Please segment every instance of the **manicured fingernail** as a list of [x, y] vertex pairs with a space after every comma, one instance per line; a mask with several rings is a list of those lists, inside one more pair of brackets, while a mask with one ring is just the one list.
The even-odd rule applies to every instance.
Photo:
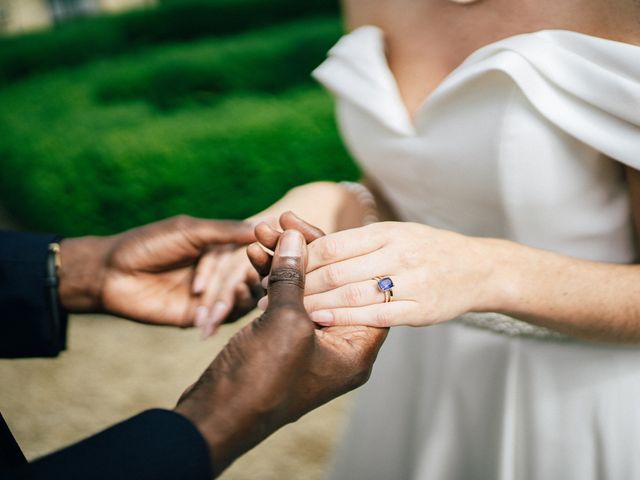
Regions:
[[209, 324], [216, 325], [222, 322], [224, 313], [226, 309], [226, 303], [219, 301], [214, 304], [214, 305], [211, 311], [210, 319]]
[[265, 276], [261, 282], [262, 287], [266, 290], [268, 289], [269, 281], [269, 276]]
[[208, 332], [208, 337], [210, 337], [216, 334], [218, 331], [220, 327], [220, 324], [215, 324], [217, 325], [213, 325], [209, 333]]
[[207, 323], [203, 323], [203, 324], [199, 326], [200, 334], [201, 339], [204, 340], [207, 338], [208, 338], [208, 334], [209, 324]]
[[202, 340], [206, 340], [210, 335], [211, 325], [209, 324], [204, 324], [200, 329], [201, 338]]
[[324, 325], [328, 325], [332, 324], [334, 319], [333, 314], [329, 311], [320, 311], [312, 312], [310, 315], [311, 320], [317, 323]]
[[278, 253], [284, 257], [302, 257], [303, 245], [304, 240], [301, 234], [295, 230], [286, 230], [282, 236], [278, 246]]
[[211, 323], [208, 325], [207, 326], [207, 333], [206, 331], [207, 337], [213, 336], [212, 335], [218, 331], [218, 328], [220, 328], [220, 322], [216, 323]]
[[205, 323], [207, 319], [208, 315], [208, 308], [205, 306], [199, 306], [196, 310], [195, 321], [195, 325], [199, 327], [202, 327]]
[[204, 290], [205, 284], [205, 279], [203, 275], [198, 275], [194, 280], [192, 288], [194, 294], [198, 294], [202, 292]]
[[264, 311], [267, 309], [268, 303], [268, 297], [264, 296], [266, 297], [263, 297], [258, 301], [257, 306], [260, 310]]

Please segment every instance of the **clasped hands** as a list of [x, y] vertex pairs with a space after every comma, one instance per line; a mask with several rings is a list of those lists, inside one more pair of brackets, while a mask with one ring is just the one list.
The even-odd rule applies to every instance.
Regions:
[[[279, 428], [332, 399], [364, 383], [367, 379], [378, 351], [386, 336], [386, 329], [358, 326], [341, 326], [318, 328], [305, 310], [303, 301], [307, 255], [306, 243], [316, 239], [323, 233], [290, 214], [281, 218], [284, 233], [269, 230], [260, 240], [275, 253], [272, 257], [254, 243], [249, 249], [252, 264], [262, 276], [269, 275], [268, 296], [270, 304], [265, 313], [237, 333], [202, 375], [181, 397], [175, 411], [185, 416], [199, 429], [209, 448], [216, 475], [237, 458]], [[255, 239], [252, 225], [238, 222], [218, 222], [181, 216], [109, 237], [88, 237], [64, 240], [61, 245], [60, 298], [66, 309], [73, 312], [102, 311], [147, 323], [186, 326], [192, 325], [199, 301], [191, 293], [194, 266], [207, 245], [214, 243], [247, 243]]]
[[[364, 383], [386, 334], [386, 327], [394, 325], [422, 325], [441, 322], [481, 306], [486, 297], [483, 290], [492, 282], [494, 259], [490, 256], [491, 240], [475, 239], [417, 224], [393, 222], [380, 223], [327, 235], [288, 212], [279, 219], [281, 230], [263, 222], [255, 226], [241, 222], [220, 222], [181, 216], [109, 237], [89, 237], [65, 240], [61, 244], [60, 300], [69, 311], [103, 311], [142, 322], [185, 327], [197, 323], [202, 297], [193, 287], [196, 266], [210, 245], [248, 245], [247, 253], [255, 272], [265, 279], [269, 294], [260, 304], [267, 311], [236, 334], [195, 384], [184, 393], [175, 410], [192, 421], [208, 442], [217, 473], [278, 428], [322, 404]], [[389, 276], [395, 283], [393, 302], [387, 303], [372, 277]], [[255, 304], [244, 291], [245, 303], [237, 302], [230, 311], [239, 316]]]
[[[497, 311], [503, 294], [509, 290], [509, 285], [498, 273], [496, 267], [505, 265], [499, 240], [470, 237], [420, 224], [407, 222], [380, 222], [318, 238], [309, 245], [304, 304], [312, 319], [321, 326], [358, 325], [385, 327], [404, 325], [424, 326], [445, 322], [469, 311]], [[277, 232], [270, 224], [262, 223], [256, 227], [257, 239], [266, 245]], [[393, 295], [387, 304], [384, 293], [378, 286], [377, 278], [389, 277], [393, 282]], [[268, 300], [265, 296], [257, 305], [264, 310], [268, 306]]]

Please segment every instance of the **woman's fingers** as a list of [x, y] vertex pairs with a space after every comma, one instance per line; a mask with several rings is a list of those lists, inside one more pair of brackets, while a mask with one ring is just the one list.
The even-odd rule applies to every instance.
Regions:
[[266, 277], [270, 270], [271, 266], [272, 256], [258, 243], [253, 243], [247, 247], [247, 255], [252, 265], [257, 272], [261, 277]]
[[[221, 284], [221, 277], [224, 273], [227, 265], [231, 259], [231, 248], [226, 246], [215, 251], [215, 255], [212, 255], [213, 260], [208, 268], [208, 276], [203, 276], [206, 280], [204, 288], [200, 294], [200, 304], [208, 308], [209, 309], [212, 305], [217, 292], [219, 291]], [[211, 311], [207, 314], [210, 315]]]
[[212, 294], [211, 284], [216, 282], [217, 277], [216, 273], [220, 260], [224, 255], [219, 248], [214, 247], [201, 258], [197, 265], [192, 286], [192, 292], [195, 297], [195, 312], [194, 325], [202, 330], [209, 320], [211, 303], [208, 299]]
[[325, 236], [325, 233], [319, 228], [307, 222], [299, 217], [294, 213], [289, 210], [281, 215], [279, 221], [280, 225], [283, 230], [288, 230], [292, 229], [297, 230], [302, 233], [307, 243], [311, 243], [321, 237]]
[[321, 267], [307, 274], [305, 290], [305, 295], [312, 295], [328, 291], [353, 283], [369, 280], [376, 276], [388, 276], [394, 274], [392, 260], [385, 255], [381, 249], [374, 252], [363, 256], [351, 258]]
[[[262, 222], [256, 225], [254, 232], [259, 243], [252, 244], [248, 247], [247, 251], [250, 261], [261, 277], [266, 277], [271, 267], [271, 258], [282, 232], [266, 222]], [[283, 230], [296, 230], [301, 233], [307, 243], [312, 242], [325, 235], [323, 231], [303, 220], [292, 212], [288, 211], [281, 215], [279, 221]]]
[[254, 232], [257, 240], [265, 247], [273, 252], [275, 249], [278, 241], [282, 232], [278, 230], [269, 224], [265, 222], [261, 222], [256, 225]]
[[[385, 293], [379, 289], [376, 279], [348, 284], [326, 292], [305, 296], [305, 307], [308, 312], [338, 308], [357, 307], [380, 304], [385, 303]], [[389, 298], [393, 301], [413, 298], [412, 292], [407, 287], [410, 283], [391, 277], [395, 284], [392, 290], [393, 296]]]
[[310, 314], [311, 319], [318, 324], [324, 326], [333, 326], [362, 325], [376, 327], [388, 327], [397, 325], [414, 323], [410, 321], [414, 316], [416, 312], [417, 302], [409, 300], [401, 300], [387, 303], [358, 307], [321, 310], [314, 312]]
[[[309, 259], [306, 271], [310, 272], [327, 265], [354, 257], [365, 255], [383, 247], [386, 243], [385, 228], [385, 223], [375, 224], [322, 236], [324, 233], [320, 229], [309, 224], [298, 217], [292, 212], [285, 212], [280, 218], [280, 222], [283, 228], [299, 230], [309, 244]], [[274, 249], [282, 232], [263, 222], [256, 225], [255, 234], [258, 241], [270, 250]]]
[[354, 257], [362, 256], [375, 251], [383, 247], [386, 243], [385, 223], [379, 223], [358, 228], [342, 231], [325, 236], [316, 240], [309, 245], [309, 256], [307, 268], [307, 273], [312, 272], [322, 267]]
[[196, 324], [201, 330], [203, 338], [212, 335], [229, 313], [235, 304], [234, 291], [238, 283], [244, 282], [247, 272], [251, 268], [243, 248], [233, 245], [228, 245], [219, 248], [214, 269], [208, 280], [204, 291], [200, 297], [200, 305], [197, 309], [196, 318]]
[[199, 295], [204, 291], [209, 280], [216, 265], [219, 253], [218, 249], [214, 247], [208, 250], [199, 260], [195, 270], [192, 285], [192, 293], [195, 295]]

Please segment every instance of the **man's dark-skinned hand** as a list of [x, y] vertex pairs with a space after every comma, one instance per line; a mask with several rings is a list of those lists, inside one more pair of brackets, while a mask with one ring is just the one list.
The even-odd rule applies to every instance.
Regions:
[[59, 294], [63, 306], [70, 312], [104, 312], [146, 323], [184, 327], [191, 326], [194, 322], [198, 300], [190, 291], [195, 265], [207, 246], [218, 244], [245, 244], [255, 241], [252, 225], [240, 222], [204, 220], [182, 215], [130, 230], [120, 234], [106, 237], [82, 237], [63, 240], [60, 248], [61, 266], [59, 273]]
[[[263, 315], [236, 334], [195, 384], [181, 398], [175, 410], [188, 418], [195, 424], [209, 444], [216, 474], [228, 467], [233, 461], [282, 426], [295, 421], [309, 411], [363, 384], [368, 378], [378, 351], [386, 336], [386, 330], [366, 327], [318, 328], [310, 319], [303, 306], [304, 274], [306, 255], [305, 237], [297, 230], [287, 230], [281, 235], [277, 231], [272, 246], [275, 251], [269, 276], [269, 307]], [[271, 259], [264, 256], [251, 257], [254, 264], [263, 275]], [[303, 226], [299, 229], [304, 231], [308, 241], [312, 227]], [[291, 217], [283, 225], [290, 226], [300, 221]]]

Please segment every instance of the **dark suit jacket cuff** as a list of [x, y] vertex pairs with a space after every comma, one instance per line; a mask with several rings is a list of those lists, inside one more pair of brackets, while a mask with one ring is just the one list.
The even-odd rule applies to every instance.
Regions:
[[208, 447], [203, 437], [193, 424], [183, 416], [172, 411], [156, 409], [147, 411], [76, 444], [38, 460], [16, 472], [19, 476], [14, 478], [87, 480], [100, 480], [126, 479], [145, 480], [210, 480], [213, 475]]
[[11, 358], [19, 357], [54, 356], [66, 348], [67, 314], [61, 307], [59, 310], [60, 325], [55, 330], [47, 288], [45, 284], [48, 243], [59, 241], [60, 237], [52, 234], [36, 234], [0, 231], [0, 302], [2, 306], [2, 313], [0, 317], [0, 357]]

